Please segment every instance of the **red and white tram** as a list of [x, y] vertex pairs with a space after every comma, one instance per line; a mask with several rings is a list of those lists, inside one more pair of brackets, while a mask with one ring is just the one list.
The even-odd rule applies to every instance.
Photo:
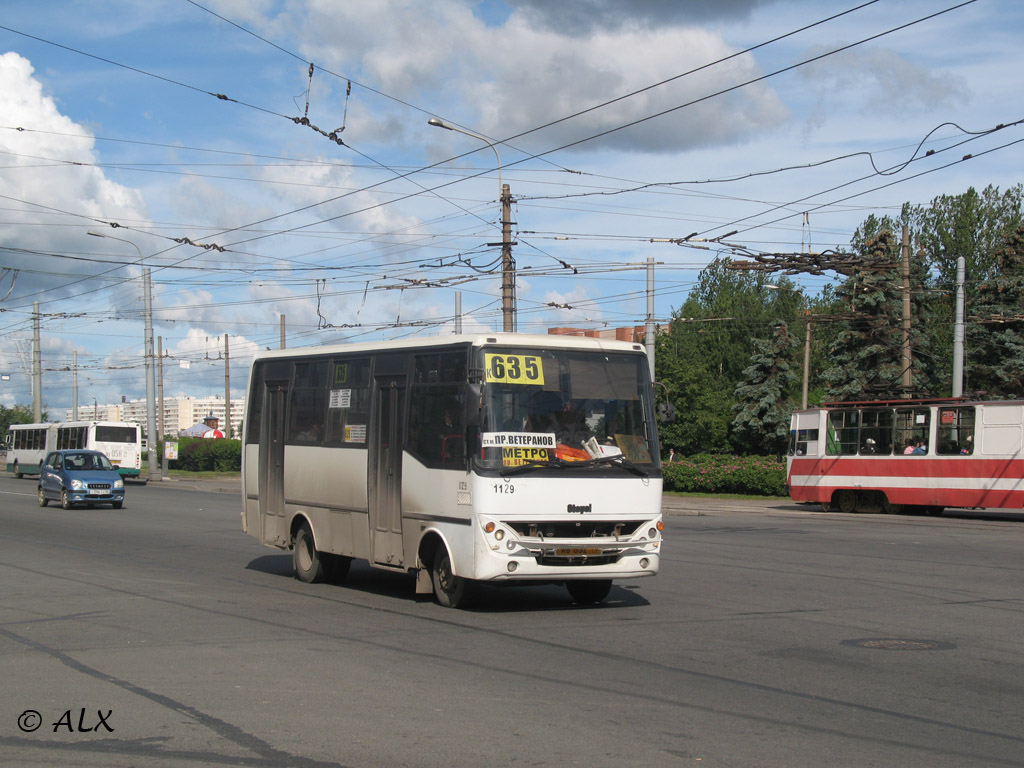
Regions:
[[792, 415], [787, 473], [788, 492], [795, 501], [820, 503], [825, 511], [921, 511], [937, 514], [947, 507], [970, 508], [1024, 508], [1024, 401], [975, 401], [956, 399], [829, 403], [820, 408], [797, 411]]

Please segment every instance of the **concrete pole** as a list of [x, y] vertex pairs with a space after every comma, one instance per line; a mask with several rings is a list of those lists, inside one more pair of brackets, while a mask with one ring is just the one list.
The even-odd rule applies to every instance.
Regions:
[[147, 460], [149, 479], [155, 481], [162, 479], [159, 468], [159, 461], [154, 459], [158, 439], [156, 417], [154, 355], [152, 316], [152, 287], [150, 270], [147, 266], [143, 271], [144, 287], [145, 325], [145, 364], [147, 407], [147, 430], [149, 451]]
[[506, 332], [516, 331], [515, 302], [514, 273], [512, 263], [511, 216], [511, 201], [510, 188], [508, 184], [503, 184], [501, 188], [502, 228], [502, 295], [503, 329]]
[[286, 334], [285, 329], [286, 325], [285, 316], [283, 313], [280, 317], [280, 349], [286, 349]]
[[229, 351], [229, 342], [228, 333], [224, 334], [224, 356], [225, 366], [224, 370], [225, 384], [225, 422], [224, 435], [226, 439], [230, 439], [232, 435], [231, 418], [230, 378]]
[[461, 291], [455, 291], [455, 321], [454, 334], [462, 334], [462, 304]]
[[810, 310], [805, 310], [805, 318], [806, 322], [804, 358], [802, 392], [802, 409], [806, 410], [808, 406], [809, 378], [810, 359], [811, 351], [811, 317]]
[[646, 334], [645, 343], [648, 360], [651, 381], [655, 381], [655, 334], [654, 311], [654, 257], [647, 257], [647, 303]]
[[[164, 394], [162, 337], [158, 336], [157, 341], [158, 404], [159, 417], [158, 422], [158, 431], [164, 444], [166, 444], [166, 430], [165, 417]], [[166, 448], [163, 448], [161, 452], [161, 478], [168, 478], [168, 462]]]
[[41, 392], [41, 351], [39, 302], [33, 302], [33, 349], [32, 372], [33, 405], [34, 423], [40, 423], [42, 419]]
[[953, 368], [952, 391], [953, 397], [961, 397], [963, 393], [965, 328], [964, 322], [965, 306], [965, 256], [959, 256], [957, 260], [955, 314], [953, 353]]
[[79, 403], [78, 398], [78, 382], [77, 349], [73, 353], [73, 397], [72, 420], [77, 422], [78, 418]]

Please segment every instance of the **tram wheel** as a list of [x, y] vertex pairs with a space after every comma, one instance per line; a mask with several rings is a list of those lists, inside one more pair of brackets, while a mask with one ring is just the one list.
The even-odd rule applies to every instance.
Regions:
[[324, 580], [326, 570], [320, 555], [316, 549], [312, 533], [307, 522], [303, 522], [297, 531], [293, 545], [293, 559], [295, 575], [301, 581], [308, 583], [316, 583]]
[[882, 510], [885, 514], [899, 514], [904, 510], [904, 505], [900, 504], [896, 504], [889, 501], [887, 497], [883, 497]]
[[836, 492], [834, 496], [834, 503], [840, 513], [852, 513], [856, 511], [858, 500], [857, 493], [849, 489], [843, 489]]

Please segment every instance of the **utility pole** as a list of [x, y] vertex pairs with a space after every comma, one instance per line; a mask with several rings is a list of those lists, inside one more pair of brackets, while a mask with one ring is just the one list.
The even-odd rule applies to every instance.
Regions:
[[455, 311], [454, 334], [462, 334], [462, 302], [461, 291], [455, 291]]
[[42, 418], [41, 393], [41, 358], [39, 302], [33, 302], [33, 355], [32, 368], [33, 390], [33, 410], [35, 423], [40, 423]]
[[145, 322], [145, 366], [147, 405], [147, 426], [148, 442], [147, 461], [149, 480], [162, 480], [158, 461], [154, 461], [155, 452], [158, 446], [158, 439], [156, 422], [154, 360], [152, 317], [152, 287], [150, 269], [146, 266], [143, 271], [144, 287]]
[[958, 256], [957, 261], [955, 311], [954, 339], [953, 352], [953, 370], [952, 397], [961, 397], [963, 393], [965, 329], [964, 321], [965, 305], [965, 256]]
[[286, 334], [285, 330], [286, 324], [285, 316], [283, 313], [280, 317], [280, 349], [284, 350], [286, 347]]
[[805, 308], [805, 342], [803, 372], [801, 409], [806, 410], [808, 406], [809, 378], [810, 359], [811, 351], [811, 315], [810, 310]]
[[655, 381], [655, 335], [654, 312], [655, 303], [654, 298], [654, 257], [647, 257], [647, 309], [645, 343], [651, 381]]
[[224, 434], [225, 438], [230, 439], [232, 434], [231, 423], [230, 375], [229, 374], [229, 342], [228, 333], [224, 334], [224, 357], [225, 367], [224, 371], [225, 385], [225, 425]]
[[902, 228], [902, 245], [901, 249], [902, 265], [902, 359], [903, 366], [902, 377], [903, 397], [909, 397], [913, 386], [912, 373], [911, 324], [910, 256], [909, 232], [908, 225], [904, 224]]
[[73, 350], [73, 397], [72, 420], [77, 422], [78, 418], [79, 403], [78, 402], [78, 377], [77, 354], [77, 350]]
[[511, 332], [516, 330], [514, 270], [512, 260], [511, 219], [511, 201], [510, 188], [508, 184], [503, 184], [501, 188], [502, 228], [502, 295], [503, 331]]
[[160, 458], [161, 464], [161, 475], [162, 479], [168, 477], [168, 463], [166, 445], [166, 432], [164, 396], [162, 336], [157, 336], [157, 348], [158, 352], [157, 359], [158, 387], [158, 431], [161, 437], [163, 445]]

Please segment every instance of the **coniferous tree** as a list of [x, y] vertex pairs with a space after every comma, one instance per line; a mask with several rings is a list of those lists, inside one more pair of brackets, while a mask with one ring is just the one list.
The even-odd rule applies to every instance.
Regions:
[[799, 376], [795, 369], [794, 353], [799, 344], [785, 322], [777, 321], [773, 323], [771, 336], [766, 340], [754, 339], [754, 352], [750, 359], [750, 366], [743, 371], [744, 380], [735, 387], [736, 403], [733, 408], [737, 413], [732, 425], [737, 437], [746, 442], [749, 452], [783, 454], [787, 443], [793, 403], [790, 393]]
[[965, 390], [982, 390], [995, 397], [1016, 398], [1024, 396], [1024, 224], [1007, 238], [1002, 248], [997, 251], [991, 276], [979, 285], [967, 334], [967, 348], [965, 352]]

